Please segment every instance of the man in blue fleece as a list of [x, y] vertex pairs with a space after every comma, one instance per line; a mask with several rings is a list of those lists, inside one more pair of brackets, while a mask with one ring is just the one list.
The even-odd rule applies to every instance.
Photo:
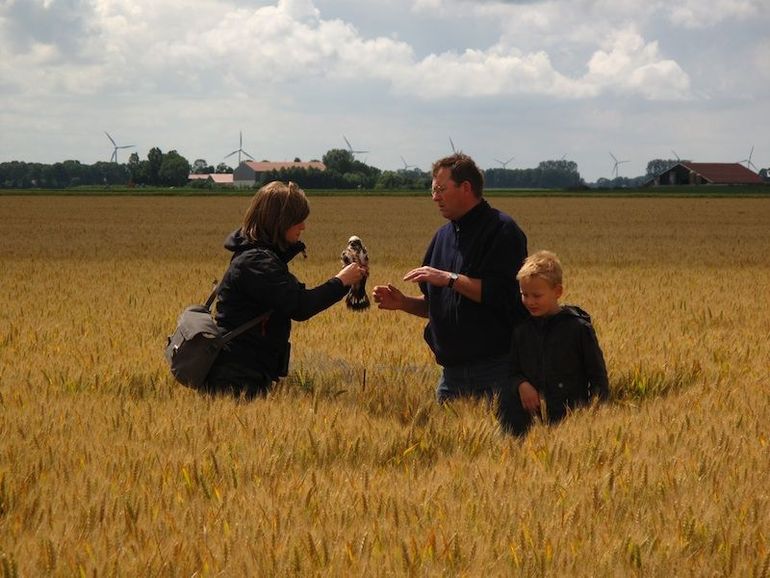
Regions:
[[374, 287], [373, 296], [380, 309], [398, 310], [429, 319], [423, 336], [443, 369], [436, 391], [437, 400], [441, 403], [460, 396], [491, 397], [503, 390], [512, 389], [512, 373], [509, 359], [513, 326], [527, 316], [520, 300], [516, 274], [527, 255], [527, 237], [510, 216], [490, 206], [483, 196], [483, 174], [468, 155], [458, 153], [435, 162], [432, 168], [432, 198], [447, 221], [435, 234], [427, 250], [421, 266], [406, 273], [403, 280], [419, 284], [421, 295], [408, 297], [391, 284]]

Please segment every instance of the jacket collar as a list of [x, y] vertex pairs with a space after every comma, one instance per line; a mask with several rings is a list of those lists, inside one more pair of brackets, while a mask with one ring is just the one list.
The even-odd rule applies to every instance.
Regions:
[[285, 249], [281, 249], [277, 245], [263, 241], [253, 241], [245, 237], [242, 233], [240, 228], [230, 234], [225, 242], [225, 248], [236, 254], [249, 249], [259, 248], [268, 250], [277, 255], [279, 259], [286, 263], [293, 259], [298, 254], [305, 251], [306, 245], [301, 241], [291, 245]]
[[543, 327], [562, 320], [569, 317], [576, 317], [590, 323], [591, 319], [590, 315], [580, 307], [575, 305], [562, 305], [559, 311], [552, 315], [545, 317], [535, 317], [528, 315], [529, 321], [539, 327]]
[[460, 218], [454, 221], [452, 221], [455, 227], [464, 229], [468, 228], [472, 228], [483, 219], [483, 216], [489, 208], [488, 202], [482, 197], [479, 203], [478, 203]]
[[288, 263], [290, 261], [299, 254], [301, 253], [305, 254], [306, 246], [303, 242], [299, 241], [298, 242], [290, 246], [283, 252], [278, 252], [279, 256], [283, 260]]
[[273, 251], [285, 264], [289, 262], [300, 253], [304, 253], [306, 246], [303, 242], [300, 241], [291, 245], [285, 249], [281, 249], [276, 245], [260, 241], [254, 244], [255, 246]]

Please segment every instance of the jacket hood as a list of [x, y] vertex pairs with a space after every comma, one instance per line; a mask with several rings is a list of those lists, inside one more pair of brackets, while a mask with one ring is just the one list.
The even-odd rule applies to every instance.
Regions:
[[557, 323], [568, 317], [575, 317], [589, 324], [591, 323], [591, 318], [589, 314], [579, 306], [573, 305], [563, 305], [557, 313], [551, 316], [545, 317], [537, 317], [529, 316], [528, 318], [529, 322], [541, 327], [548, 325], [549, 326], [553, 323]]
[[591, 318], [589, 314], [584, 310], [578, 306], [574, 305], [566, 305], [562, 307], [561, 314], [570, 315], [577, 317], [591, 323]]
[[239, 229], [229, 234], [225, 241], [224, 246], [227, 250], [237, 254], [250, 249], [267, 249], [277, 254], [284, 262], [288, 262], [298, 254], [305, 251], [306, 245], [302, 242], [298, 242], [289, 246], [287, 249], [283, 250], [272, 244], [260, 241], [253, 241], [249, 239]]

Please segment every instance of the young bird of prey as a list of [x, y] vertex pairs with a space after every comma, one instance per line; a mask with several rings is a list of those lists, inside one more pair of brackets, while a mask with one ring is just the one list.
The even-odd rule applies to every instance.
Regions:
[[[369, 261], [367, 251], [360, 238], [354, 235], [349, 238], [348, 244], [341, 254], [341, 259], [344, 264], [356, 263], [363, 267], [367, 267]], [[368, 271], [360, 282], [352, 285], [345, 299], [346, 304], [349, 309], [358, 311], [366, 309], [371, 305], [366, 292], [366, 282], [368, 275]]]

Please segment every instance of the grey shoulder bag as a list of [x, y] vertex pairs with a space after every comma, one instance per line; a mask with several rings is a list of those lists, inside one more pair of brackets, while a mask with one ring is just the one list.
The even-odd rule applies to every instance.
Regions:
[[215, 322], [211, 313], [211, 307], [219, 292], [221, 281], [213, 290], [205, 304], [188, 306], [179, 316], [176, 329], [168, 338], [165, 350], [165, 356], [174, 377], [180, 384], [196, 389], [201, 389], [205, 384], [207, 376], [217, 356], [223, 347], [233, 339], [268, 319], [273, 311], [268, 311], [228, 332], [224, 332]]

